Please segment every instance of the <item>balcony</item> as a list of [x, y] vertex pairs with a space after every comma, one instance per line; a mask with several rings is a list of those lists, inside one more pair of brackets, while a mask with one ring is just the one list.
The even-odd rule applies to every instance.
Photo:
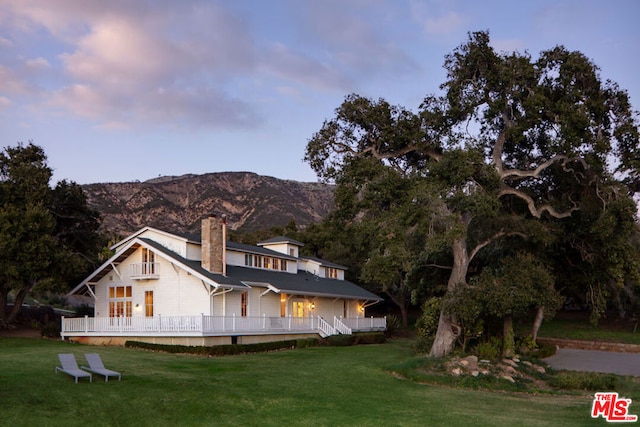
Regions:
[[159, 279], [160, 275], [159, 274], [160, 265], [156, 262], [143, 262], [143, 263], [130, 264], [130, 278], [134, 280], [152, 280]]

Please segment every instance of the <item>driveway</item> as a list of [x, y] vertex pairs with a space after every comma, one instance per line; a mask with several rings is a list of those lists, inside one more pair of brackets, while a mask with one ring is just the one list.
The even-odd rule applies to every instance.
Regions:
[[629, 353], [589, 350], [584, 350], [564, 348], [559, 348], [554, 356], [542, 359], [554, 369], [563, 370], [597, 372], [618, 374], [619, 375], [640, 376], [640, 353]]

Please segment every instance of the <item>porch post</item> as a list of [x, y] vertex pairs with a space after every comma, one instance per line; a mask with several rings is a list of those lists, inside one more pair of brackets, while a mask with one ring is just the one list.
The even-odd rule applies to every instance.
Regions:
[[88, 331], [88, 315], [85, 315], [85, 333], [89, 332]]

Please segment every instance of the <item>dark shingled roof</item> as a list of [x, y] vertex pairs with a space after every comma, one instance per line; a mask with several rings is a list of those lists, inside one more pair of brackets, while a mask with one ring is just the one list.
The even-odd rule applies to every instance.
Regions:
[[343, 298], [373, 301], [382, 301], [382, 298], [370, 292], [351, 282], [344, 280], [321, 278], [305, 271], [300, 271], [296, 274], [262, 269], [233, 266], [227, 266], [227, 274], [237, 280], [257, 286], [263, 285], [265, 286], [270, 285], [277, 289], [282, 293], [293, 294]]
[[266, 244], [270, 244], [289, 243], [300, 247], [304, 246], [304, 243], [295, 240], [284, 236], [277, 236], [268, 239], [264, 241], [258, 242], [257, 245], [261, 246]]

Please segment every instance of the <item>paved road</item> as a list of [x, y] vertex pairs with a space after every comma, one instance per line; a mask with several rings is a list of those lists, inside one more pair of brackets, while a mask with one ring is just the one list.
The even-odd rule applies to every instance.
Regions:
[[640, 376], [640, 353], [630, 353], [584, 350], [561, 348], [557, 350], [556, 354], [543, 360], [555, 369], [560, 369], [577, 371], [600, 372], [622, 375]]

